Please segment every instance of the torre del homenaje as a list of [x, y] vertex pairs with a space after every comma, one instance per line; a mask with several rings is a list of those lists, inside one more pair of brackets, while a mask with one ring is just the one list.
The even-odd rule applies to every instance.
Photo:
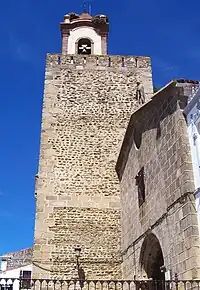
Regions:
[[107, 48], [109, 29], [109, 21], [106, 15], [92, 16], [85, 12], [79, 15], [72, 13], [66, 15], [60, 25], [62, 38], [62, 53], [47, 54], [46, 64], [40, 150], [39, 169], [36, 178], [36, 217], [33, 256], [33, 278], [49, 278], [53, 277], [66, 278], [73, 278], [74, 272], [74, 248], [81, 248], [81, 262], [87, 279], [118, 279], [122, 278], [121, 267], [121, 222], [120, 199], [120, 186], [115, 167], [122, 143], [130, 117], [142, 104], [150, 99], [153, 93], [152, 78], [150, 58], [145, 56], [112, 56], [108, 54]]

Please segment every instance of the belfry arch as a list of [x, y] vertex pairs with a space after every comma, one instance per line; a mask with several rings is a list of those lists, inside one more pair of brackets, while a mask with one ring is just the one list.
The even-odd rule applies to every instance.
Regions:
[[164, 264], [164, 260], [162, 251], [158, 238], [152, 233], [151, 233], [147, 236], [146, 236], [143, 242], [140, 255], [140, 264], [143, 276], [147, 276], [148, 279], [158, 280], [162, 280], [166, 279], [164, 274], [161, 270], [161, 268]]
[[94, 46], [94, 44], [92, 40], [88, 38], [81, 38], [77, 40], [75, 46], [76, 46], [76, 50], [77, 54], [80, 54], [89, 55], [93, 54]]

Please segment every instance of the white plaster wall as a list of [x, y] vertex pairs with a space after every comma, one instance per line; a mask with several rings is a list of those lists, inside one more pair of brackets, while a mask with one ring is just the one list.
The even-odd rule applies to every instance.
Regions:
[[[188, 131], [189, 141], [191, 149], [192, 161], [194, 177], [195, 185], [195, 189], [200, 188], [200, 135], [198, 131], [197, 126], [200, 121], [200, 115], [197, 115], [197, 112], [196, 103], [191, 109], [187, 115]], [[196, 136], [196, 140], [194, 142], [194, 136]]]
[[[1, 274], [0, 272], [0, 280], [1, 278], [0, 284], [4, 284], [5, 282], [4, 278], [14, 278], [19, 279], [20, 273], [20, 271], [31, 271], [32, 273], [32, 265], [28, 265], [21, 267], [12, 269], [5, 271], [4, 270]], [[19, 281], [15, 280], [17, 281], [14, 281], [13, 286], [13, 290], [19, 290]], [[8, 279], [7, 284], [12, 284], [12, 282], [13, 281], [9, 280]]]
[[[199, 169], [200, 163], [200, 159], [199, 161], [200, 153], [200, 136], [195, 125], [196, 124], [190, 124], [188, 128], [189, 140], [191, 149], [192, 159], [193, 170], [194, 176], [195, 186], [196, 190], [199, 186], [200, 188], [200, 167]], [[196, 135], [196, 140], [194, 143], [194, 139], [193, 136]]]
[[81, 28], [77, 28], [71, 31], [68, 40], [68, 54], [74, 54], [76, 53], [75, 48], [75, 44], [78, 39], [83, 38], [89, 38], [93, 41], [94, 45], [94, 54], [97, 55], [101, 55], [102, 53], [101, 40], [101, 36], [97, 34], [93, 28], [89, 27], [79, 27]]
[[[200, 135], [197, 129], [197, 125], [200, 121], [200, 117], [196, 118], [195, 117], [197, 110], [195, 105], [190, 111], [187, 116], [188, 129], [188, 133], [189, 141], [191, 149], [192, 161], [193, 170], [194, 178], [196, 193], [195, 198], [196, 196], [196, 206], [198, 222], [199, 231], [200, 233]], [[194, 135], [196, 136], [196, 140], [194, 142]], [[193, 118], [190, 117], [193, 115]]]

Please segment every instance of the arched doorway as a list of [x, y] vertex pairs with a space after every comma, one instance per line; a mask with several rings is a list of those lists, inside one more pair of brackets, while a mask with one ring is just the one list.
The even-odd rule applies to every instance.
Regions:
[[[164, 289], [164, 285], [165, 275], [163, 271], [161, 271], [161, 267], [164, 266], [164, 260], [162, 250], [159, 241], [155, 235], [151, 233], [144, 239], [141, 250], [140, 257], [140, 263], [143, 274], [147, 276], [148, 279], [156, 280], [157, 281], [162, 281], [160, 282], [159, 283], [159, 289]], [[151, 284], [152, 286], [149, 288], [154, 289], [153, 284], [154, 286], [153, 280]], [[156, 287], [157, 287], [159, 282], [155, 283]]]
[[92, 53], [92, 41], [91, 43], [90, 39], [86, 38], [83, 38], [79, 39], [77, 46], [78, 46], [78, 54], [82, 54], [89, 55]]

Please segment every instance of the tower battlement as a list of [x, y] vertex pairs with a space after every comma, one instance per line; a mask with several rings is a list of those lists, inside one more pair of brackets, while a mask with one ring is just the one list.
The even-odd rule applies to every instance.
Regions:
[[79, 66], [81, 66], [85, 68], [90, 68], [98, 70], [113, 68], [116, 68], [124, 70], [133, 70], [133, 71], [137, 68], [145, 68], [149, 69], [151, 67], [150, 58], [151, 57], [143, 56], [124, 56], [114, 55], [116, 56], [102, 55], [97, 56], [95, 55], [73, 55], [57, 53], [58, 54], [47, 54], [47, 58], [46, 63], [47, 67], [63, 66], [71, 68], [82, 68]]

